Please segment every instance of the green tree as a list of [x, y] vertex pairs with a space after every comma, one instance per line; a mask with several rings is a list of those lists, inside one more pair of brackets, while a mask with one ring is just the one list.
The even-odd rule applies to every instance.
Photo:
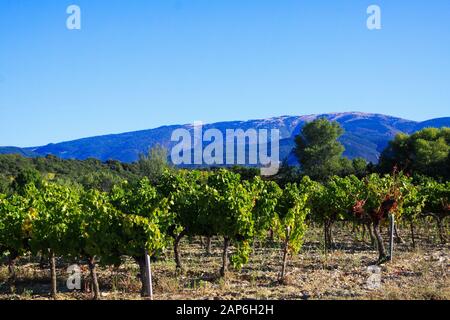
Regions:
[[447, 180], [450, 176], [450, 152], [449, 154], [446, 161], [446, 175], [445, 175], [447, 178]]
[[7, 176], [3, 175], [5, 174], [0, 174], [0, 193], [4, 194], [8, 194], [10, 191], [10, 181]]
[[149, 150], [147, 154], [140, 154], [139, 159], [137, 163], [138, 170], [141, 176], [146, 177], [150, 180], [151, 183], [156, 184], [158, 183], [164, 172], [169, 166], [168, 163], [168, 153], [166, 149], [159, 145], [157, 145]]
[[120, 184], [122, 180], [119, 176], [115, 175], [110, 171], [100, 171], [96, 172], [90, 172], [80, 177], [80, 183], [86, 190], [94, 189], [105, 192], [110, 192], [115, 184]]
[[444, 128], [440, 129], [432, 128], [426, 128], [409, 136], [404, 134], [397, 135], [395, 139], [389, 143], [388, 147], [382, 152], [379, 167], [381, 171], [387, 173], [392, 171], [395, 167], [409, 174], [422, 174], [433, 177], [440, 177], [449, 178], [447, 169], [450, 146], [450, 128]]
[[350, 159], [342, 157], [342, 158], [339, 159], [339, 169], [336, 173], [335, 175], [339, 176], [343, 176], [343, 177], [354, 174], [355, 172], [355, 168], [353, 167], [353, 163]]
[[331, 122], [323, 118], [321, 118], [305, 125], [302, 130], [300, 135], [297, 136], [295, 140], [296, 146], [295, 153], [301, 165], [304, 174], [310, 176], [313, 180], [325, 181], [332, 176], [340, 173], [341, 167], [341, 158], [344, 151], [344, 147], [337, 139], [345, 132], [337, 122]]
[[40, 173], [40, 172], [33, 168], [23, 168], [25, 169], [21, 169], [19, 173], [15, 178], [12, 184], [13, 190], [18, 193], [23, 194], [25, 191], [26, 186], [30, 184], [33, 184], [38, 187], [41, 186], [42, 182], [42, 177]]
[[359, 178], [361, 178], [360, 179], [364, 177], [369, 173], [367, 161], [363, 158], [356, 158], [352, 160], [353, 174]]

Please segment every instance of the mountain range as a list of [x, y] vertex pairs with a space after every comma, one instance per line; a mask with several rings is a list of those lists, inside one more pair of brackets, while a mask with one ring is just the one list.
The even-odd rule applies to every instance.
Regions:
[[[289, 164], [295, 164], [296, 160], [293, 154], [294, 140], [305, 124], [318, 118], [325, 118], [331, 121], [337, 121], [346, 131], [340, 139], [345, 148], [344, 155], [350, 159], [360, 157], [374, 163], [378, 162], [380, 154], [387, 145], [397, 134], [402, 133], [410, 134], [427, 127], [450, 127], [450, 117], [440, 118], [419, 122], [399, 118], [385, 115], [356, 112], [347, 113], [335, 113], [299, 116], [283, 116], [266, 119], [242, 121], [221, 122], [203, 125], [203, 130], [212, 129], [218, 129], [225, 135], [225, 130], [230, 129], [279, 129], [281, 134], [280, 149], [280, 159], [288, 159]], [[25, 148], [11, 147], [0, 147], [0, 154], [20, 154], [27, 157], [34, 157], [52, 155], [66, 159], [76, 159], [83, 160], [89, 158], [96, 158], [102, 161], [111, 160], [118, 160], [124, 162], [132, 162], [138, 159], [139, 153], [144, 153], [150, 148], [158, 144], [170, 150], [177, 142], [171, 142], [172, 132], [177, 129], [193, 130], [193, 125], [172, 125], [146, 130], [117, 134], [92, 137], [42, 146]]]

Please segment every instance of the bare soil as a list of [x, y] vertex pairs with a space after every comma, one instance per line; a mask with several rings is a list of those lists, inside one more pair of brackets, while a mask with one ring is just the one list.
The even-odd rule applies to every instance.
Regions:
[[[362, 234], [351, 230], [349, 225], [336, 227], [334, 233], [336, 249], [331, 252], [324, 252], [322, 238], [322, 229], [310, 227], [301, 253], [290, 258], [287, 279], [282, 286], [277, 280], [281, 267], [281, 249], [279, 243], [256, 244], [249, 263], [241, 270], [230, 270], [225, 280], [218, 275], [221, 264], [221, 239], [214, 239], [211, 255], [207, 255], [205, 249], [200, 243], [200, 239], [184, 239], [180, 245], [185, 272], [176, 274], [172, 253], [169, 249], [160, 260], [152, 264], [155, 299], [173, 300], [182, 299], [272, 299], [295, 300], [318, 299], [431, 299], [446, 300], [450, 299], [450, 256], [449, 245], [440, 245], [433, 228], [426, 226], [420, 230], [416, 248], [412, 249], [410, 240], [406, 227], [401, 234], [405, 242], [396, 244], [393, 262], [382, 264], [379, 285], [371, 286], [368, 280], [371, 274], [368, 269], [377, 260], [377, 251], [372, 248], [367, 239], [362, 240]], [[25, 257], [20, 259], [17, 269], [17, 280], [12, 288], [8, 283], [8, 270], [6, 265], [0, 265], [0, 299], [28, 300], [33, 299], [50, 299], [50, 273], [48, 269], [40, 268], [37, 258]], [[114, 300], [131, 300], [141, 299], [140, 294], [139, 267], [130, 259], [124, 259], [124, 263], [119, 267], [99, 267], [99, 280], [103, 299]], [[82, 290], [71, 291], [67, 289], [66, 283], [68, 276], [67, 267], [73, 263], [60, 260], [58, 269], [59, 299], [91, 299], [92, 294], [84, 288], [89, 275], [87, 267], [82, 265], [83, 277]]]

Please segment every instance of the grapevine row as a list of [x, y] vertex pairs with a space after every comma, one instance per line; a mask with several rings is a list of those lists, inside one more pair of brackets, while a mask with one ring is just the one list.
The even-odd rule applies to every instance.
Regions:
[[[380, 227], [390, 214], [410, 225], [414, 244], [414, 226], [421, 217], [430, 216], [436, 219], [441, 239], [445, 243], [444, 219], [449, 215], [450, 182], [442, 183], [429, 179], [417, 182], [401, 173], [382, 176], [375, 174], [360, 179], [354, 176], [334, 177], [327, 183], [322, 184], [305, 177], [299, 182], [281, 187], [274, 182], [257, 177], [249, 181], [242, 180], [239, 174], [222, 169], [214, 172], [191, 170], [167, 171], [156, 185], [145, 178], [136, 183], [123, 182], [114, 186], [109, 194], [92, 189], [85, 190], [78, 186], [62, 185], [49, 181], [28, 184], [12, 196], [0, 195], [0, 254], [7, 254], [11, 283], [15, 278], [15, 263], [18, 257], [28, 254], [47, 256], [50, 262], [52, 286], [52, 296], [56, 299], [56, 257], [85, 260], [88, 264], [94, 286], [94, 298], [98, 300], [100, 291], [96, 271], [97, 265], [119, 265], [123, 256], [133, 257], [140, 269], [143, 296], [148, 292], [145, 279], [145, 253], [156, 259], [167, 249], [172, 248], [178, 272], [183, 270], [183, 260], [179, 245], [184, 236], [223, 237], [223, 250], [220, 274], [225, 278], [230, 264], [238, 270], [248, 263], [255, 241], [276, 237], [281, 244], [280, 283], [285, 279], [288, 257], [299, 252], [305, 239], [305, 234], [309, 223], [318, 223], [324, 227], [324, 244], [327, 249], [333, 249], [333, 238], [332, 227], [337, 221], [349, 221], [366, 227], [379, 253], [379, 263], [388, 259]], [[230, 253], [231, 244], [235, 249]]]

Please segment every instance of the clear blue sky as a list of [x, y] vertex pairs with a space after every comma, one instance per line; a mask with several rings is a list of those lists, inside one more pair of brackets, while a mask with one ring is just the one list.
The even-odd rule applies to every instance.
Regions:
[[[203, 0], [0, 0], [0, 145], [34, 146], [89, 136], [151, 128], [168, 124], [263, 118], [273, 116], [348, 111], [357, 111], [383, 113], [416, 120], [450, 116], [450, 0], [440, 0]], [[66, 30], [66, 7], [71, 4], [80, 5], [82, 12], [82, 31]], [[382, 10], [382, 31], [369, 31], [366, 27], [366, 9], [371, 4], [378, 4]]]

